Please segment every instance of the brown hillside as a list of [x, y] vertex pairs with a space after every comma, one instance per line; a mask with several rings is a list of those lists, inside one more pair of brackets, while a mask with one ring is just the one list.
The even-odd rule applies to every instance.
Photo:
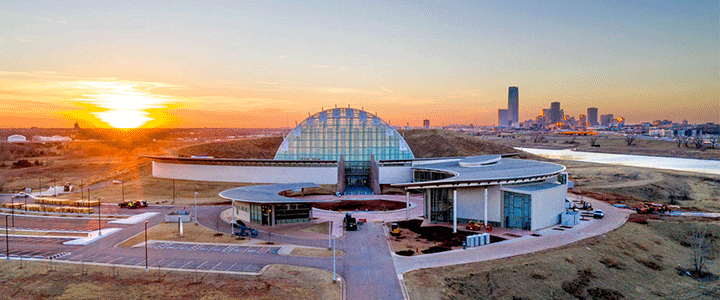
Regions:
[[520, 153], [520, 158], [531, 158], [536, 159], [536, 157], [527, 153], [516, 150], [510, 147], [498, 144], [472, 136], [454, 131], [434, 129], [432, 130], [406, 130], [401, 132], [416, 158], [445, 157], [468, 156], [494, 154]]
[[[520, 153], [520, 157], [538, 159], [535, 156], [519, 151], [507, 146], [497, 144], [466, 134], [445, 130], [408, 130], [399, 132], [404, 135], [409, 146], [417, 158], [443, 157], [470, 156], [476, 155], [495, 154]], [[224, 142], [217, 142], [194, 145], [179, 149], [175, 154], [184, 156], [203, 155], [208, 155], [219, 158], [243, 158], [272, 159], [282, 141], [283, 137], [266, 137], [268, 138], [246, 139]]]
[[273, 159], [278, 148], [282, 142], [283, 137], [280, 136], [276, 137], [267, 137], [261, 138], [243, 139], [225, 142], [215, 142], [188, 146], [177, 150], [175, 154], [179, 156], [207, 155], [219, 158], [242, 158], [265, 159]]

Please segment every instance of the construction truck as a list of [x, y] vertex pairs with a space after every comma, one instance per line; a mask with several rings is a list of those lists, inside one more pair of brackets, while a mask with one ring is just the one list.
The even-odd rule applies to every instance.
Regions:
[[255, 237], [257, 237], [259, 233], [258, 230], [244, 226], [240, 225], [239, 224], [236, 228], [238, 229], [238, 231], [234, 233], [238, 236], [247, 236], [249, 235], [254, 238]]
[[138, 208], [147, 207], [147, 203], [146, 201], [138, 200], [128, 200], [130, 201], [125, 201], [117, 205], [121, 208], [137, 209], [135, 208]]
[[471, 230], [478, 231], [483, 230], [488, 232], [492, 231], [492, 226], [489, 224], [486, 226], [480, 223], [478, 223], [474, 221], [470, 221], [468, 225], [465, 227], [467, 230]]
[[390, 230], [391, 235], [396, 236], [398, 236], [400, 234], [399, 225], [396, 223], [391, 223], [391, 232]]
[[645, 203], [641, 206], [633, 209], [639, 214], [649, 214], [658, 213], [662, 214], [663, 213], [669, 212], [671, 211], [667, 205], [655, 203]]
[[344, 226], [346, 231], [357, 231], [358, 229], [357, 223], [356, 219], [352, 217], [349, 213], [346, 213], [346, 215], [343, 221]]

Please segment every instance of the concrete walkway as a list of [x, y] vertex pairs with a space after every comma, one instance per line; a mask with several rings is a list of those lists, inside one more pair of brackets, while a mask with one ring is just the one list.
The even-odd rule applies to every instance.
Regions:
[[[408, 257], [400, 256], [393, 254], [393, 260], [398, 278], [402, 280], [404, 273], [421, 268], [431, 268], [492, 260], [530, 253], [558, 247], [612, 231], [625, 223], [631, 211], [614, 207], [608, 203], [584, 197], [585, 201], [591, 202], [595, 208], [605, 211], [605, 218], [585, 221], [571, 229], [560, 231], [549, 228], [539, 231], [541, 237], [526, 236], [484, 246], [463, 250], [456, 250], [445, 252]], [[574, 199], [576, 195], [568, 194], [569, 198]]]

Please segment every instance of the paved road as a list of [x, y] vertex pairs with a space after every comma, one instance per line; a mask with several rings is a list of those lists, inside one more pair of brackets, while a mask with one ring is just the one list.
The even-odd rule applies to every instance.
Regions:
[[342, 274], [347, 283], [347, 299], [403, 299], [402, 290], [395, 274], [395, 270], [383, 226], [378, 223], [367, 223], [359, 231], [347, 232], [344, 242], [346, 256], [342, 263], [344, 268]]

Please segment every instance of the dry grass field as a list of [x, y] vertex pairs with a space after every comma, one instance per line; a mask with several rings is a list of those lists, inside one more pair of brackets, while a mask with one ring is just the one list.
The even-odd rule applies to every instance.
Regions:
[[261, 276], [250, 276], [223, 274], [211, 274], [188, 272], [171, 272], [153, 269], [147, 273], [140, 269], [117, 268], [96, 266], [54, 263], [51, 270], [48, 262], [25, 262], [24, 268], [19, 268], [19, 262], [1, 260], [0, 265], [0, 299], [70, 299], [74, 300], [83, 299], [341, 299], [341, 286], [332, 282], [332, 273], [324, 270], [286, 265], [271, 265]]
[[[219, 234], [202, 226], [196, 225], [192, 222], [183, 223], [183, 237], [178, 237], [178, 227], [177, 223], [162, 223], [153, 227], [148, 229], [148, 240], [157, 240], [181, 242], [216, 243], [231, 244], [241, 244], [250, 240], [242, 237], [235, 237], [228, 234]], [[120, 247], [131, 247], [145, 241], [144, 233], [141, 233], [119, 244]]]
[[720, 273], [720, 267], [717, 263], [720, 255], [717, 238], [720, 234], [720, 222], [649, 221], [648, 224], [627, 223], [615, 231], [558, 248], [535, 253], [487, 262], [412, 271], [405, 274], [405, 280], [411, 299], [716, 299], [720, 298], [720, 281], [703, 282], [681, 274], [690, 266], [691, 250], [685, 246], [689, 231], [698, 226], [708, 227], [716, 245], [710, 251], [708, 270], [716, 274]]
[[499, 144], [511, 147], [544, 148], [542, 149], [575, 149], [578, 151], [642, 155], [670, 157], [676, 157], [700, 159], [707, 159], [720, 160], [720, 149], [697, 149], [693, 146], [687, 147], [683, 144], [679, 148], [675, 142], [652, 139], [636, 139], [633, 145], [628, 146], [625, 138], [617, 136], [602, 136], [597, 139], [596, 143], [600, 147], [594, 147], [590, 146], [590, 137], [574, 137], [551, 135], [547, 135], [545, 139], [541, 142], [535, 144], [533, 135], [517, 135], [513, 138], [491, 139], [493, 143]]
[[716, 175], [653, 169], [570, 161], [555, 161], [559, 163], [565, 165], [570, 179], [575, 182], [575, 190], [586, 192], [601, 193], [592, 196], [615, 203], [624, 203], [632, 206], [645, 202], [656, 202], [677, 205], [686, 210], [720, 211], [720, 176]]

